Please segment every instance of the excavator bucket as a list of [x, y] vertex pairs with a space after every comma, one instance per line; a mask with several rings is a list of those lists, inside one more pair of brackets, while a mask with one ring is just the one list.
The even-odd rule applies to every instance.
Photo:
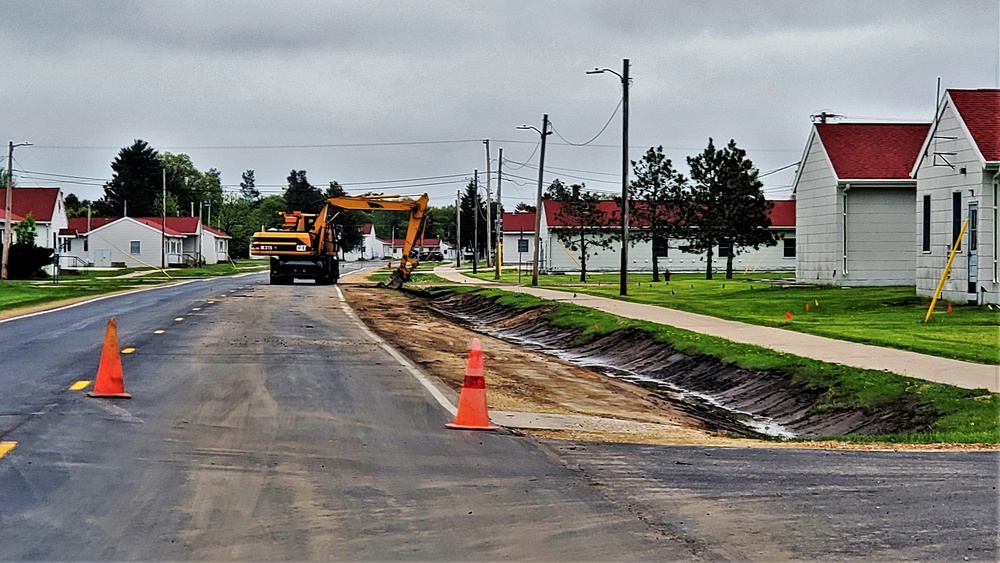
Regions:
[[405, 282], [404, 276], [400, 269], [395, 269], [389, 278], [379, 284], [385, 287], [391, 289], [398, 289], [402, 287]]

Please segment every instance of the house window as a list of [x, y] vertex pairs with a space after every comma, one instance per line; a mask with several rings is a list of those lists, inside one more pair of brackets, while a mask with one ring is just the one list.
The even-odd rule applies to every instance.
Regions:
[[796, 238], [783, 238], [783, 258], [796, 258]]
[[931, 248], [931, 197], [929, 194], [923, 196], [922, 225], [922, 252], [930, 252]]
[[84, 252], [88, 252], [89, 250], [89, 239], [84, 238], [86, 239], [83, 240], [83, 250]]
[[727, 240], [719, 241], [719, 246], [718, 255], [720, 258], [733, 256], [733, 245], [732, 241]]
[[140, 241], [136, 240], [132, 240], [134, 241], [130, 241], [130, 254], [136, 255], [141, 253], [140, 250]]
[[954, 192], [953, 195], [952, 225], [953, 229], [953, 245], [957, 250], [961, 251], [959, 235], [961, 231], [962, 222], [961, 219], [961, 192]]

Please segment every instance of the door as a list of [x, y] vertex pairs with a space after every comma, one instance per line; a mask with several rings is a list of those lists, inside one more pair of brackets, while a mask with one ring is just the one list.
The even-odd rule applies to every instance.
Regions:
[[94, 255], [94, 267], [110, 267], [111, 250], [95, 250]]
[[969, 223], [968, 230], [968, 285], [969, 300], [972, 301], [976, 300], [976, 296], [978, 283], [978, 202], [970, 202], [968, 205], [968, 219]]

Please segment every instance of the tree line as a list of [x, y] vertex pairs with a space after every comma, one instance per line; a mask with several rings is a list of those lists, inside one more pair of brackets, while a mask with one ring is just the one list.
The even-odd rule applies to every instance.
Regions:
[[[704, 253], [706, 257], [706, 279], [712, 279], [715, 246], [725, 253], [727, 280], [733, 276], [733, 259], [740, 249], [775, 245], [777, 240], [770, 228], [769, 213], [774, 204], [765, 198], [757, 169], [732, 139], [725, 147], [716, 149], [712, 138], [702, 153], [687, 158], [691, 178], [681, 174], [663, 153], [662, 146], [650, 147], [640, 161], [631, 161], [635, 178], [629, 184], [629, 242], [650, 242], [654, 283], [660, 280], [658, 258], [667, 256], [671, 242], [683, 252]], [[603, 198], [598, 194], [586, 191], [584, 183], [566, 186], [557, 179], [546, 190], [546, 197], [560, 204], [555, 217], [568, 228], [555, 230], [556, 235], [565, 246], [578, 254], [581, 267], [581, 281], [586, 281], [586, 263], [588, 257], [621, 242], [622, 204], [621, 197]]]

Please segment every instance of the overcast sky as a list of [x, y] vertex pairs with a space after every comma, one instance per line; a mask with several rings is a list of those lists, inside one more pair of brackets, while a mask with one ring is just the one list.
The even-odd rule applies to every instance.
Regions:
[[[621, 112], [609, 121], [621, 97], [621, 81], [613, 74], [585, 75], [596, 66], [621, 70], [623, 58], [631, 59], [630, 157], [637, 160], [649, 146], [660, 145], [686, 174], [685, 157], [701, 151], [712, 136], [719, 145], [734, 138], [763, 173], [798, 161], [810, 129], [810, 115], [826, 109], [854, 120], [930, 121], [934, 108], [936, 80], [940, 75], [944, 88], [1000, 87], [1000, 0], [732, 1], [331, 1], [0, 1], [0, 13], [0, 139], [35, 143], [14, 151], [19, 185], [56, 185], [83, 198], [97, 199], [118, 149], [142, 138], [161, 151], [189, 153], [198, 169], [219, 168], [225, 185], [237, 187], [242, 171], [253, 168], [264, 193], [278, 193], [291, 169], [305, 169], [314, 186], [339, 180], [350, 192], [431, 193], [433, 206], [450, 204], [475, 169], [486, 171], [485, 139], [490, 139], [494, 172], [499, 147], [504, 149], [504, 204], [535, 199], [538, 133], [515, 129], [523, 123], [539, 127], [546, 112], [559, 135], [549, 137], [545, 176], [611, 192], [621, 190]], [[788, 197], [794, 168], [764, 177], [768, 197]], [[609, 122], [605, 132], [588, 146], [571, 146], [591, 139]]]

